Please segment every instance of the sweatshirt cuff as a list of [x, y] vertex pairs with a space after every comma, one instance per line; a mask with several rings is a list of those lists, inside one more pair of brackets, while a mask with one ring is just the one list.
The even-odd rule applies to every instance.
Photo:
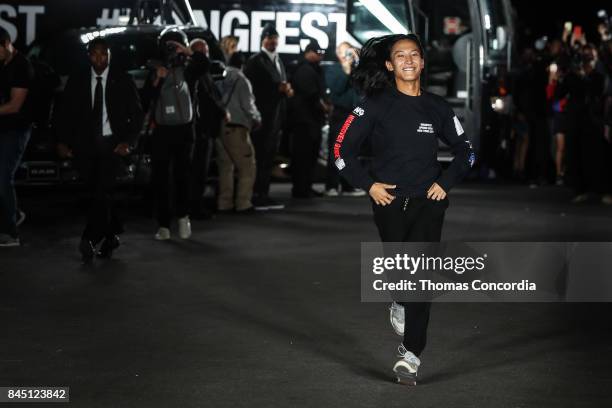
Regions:
[[437, 184], [448, 194], [451, 188], [453, 187], [454, 183], [453, 184], [451, 180], [451, 176], [446, 170], [436, 181]]

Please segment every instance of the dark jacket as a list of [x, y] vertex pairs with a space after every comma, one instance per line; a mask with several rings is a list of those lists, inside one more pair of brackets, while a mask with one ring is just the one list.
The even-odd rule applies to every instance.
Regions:
[[359, 99], [356, 91], [351, 82], [350, 76], [345, 73], [339, 63], [335, 63], [325, 71], [325, 78], [326, 84], [330, 91], [330, 98], [336, 110], [349, 111], [358, 103]]
[[303, 60], [298, 66], [293, 75], [291, 82], [294, 89], [295, 95], [290, 101], [290, 116], [292, 123], [323, 123], [325, 116], [322, 103], [326, 92], [325, 77], [319, 64], [313, 63]]
[[278, 89], [281, 82], [286, 80], [286, 72], [282, 60], [279, 60], [281, 70], [280, 74], [275, 65], [264, 51], [252, 56], [248, 61], [244, 69], [244, 73], [250, 81], [252, 86], [256, 105], [262, 116], [263, 125], [267, 127], [278, 120], [284, 101], [284, 96], [280, 93]]
[[226, 110], [221, 100], [221, 96], [210, 75], [207, 71], [199, 79], [196, 85], [196, 103], [196, 136], [216, 137], [220, 134]]
[[[70, 77], [66, 85], [55, 114], [55, 120], [58, 142], [63, 143], [71, 147], [77, 156], [89, 155], [94, 153], [96, 144], [92, 133], [92, 109], [91, 68], [87, 71]], [[111, 68], [108, 75], [105, 92], [105, 103], [114, 141], [118, 144], [123, 143], [133, 144], [137, 139], [141, 130], [143, 121], [143, 114], [136, 86], [129, 75]]]

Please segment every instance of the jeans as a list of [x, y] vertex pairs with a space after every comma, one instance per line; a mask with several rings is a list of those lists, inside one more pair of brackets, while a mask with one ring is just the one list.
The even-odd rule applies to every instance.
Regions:
[[152, 181], [155, 192], [157, 205], [157, 218], [160, 227], [169, 228], [172, 216], [172, 202], [175, 202], [174, 212], [178, 219], [188, 215], [191, 196], [190, 190], [192, 157], [194, 141], [194, 137], [192, 124], [173, 126], [158, 126], [153, 134], [152, 153]]
[[6, 130], [0, 131], [0, 234], [7, 234], [15, 238], [17, 237], [16, 214], [17, 209], [16, 196], [14, 185], [14, 178], [29, 139], [31, 134], [31, 128], [16, 130]]

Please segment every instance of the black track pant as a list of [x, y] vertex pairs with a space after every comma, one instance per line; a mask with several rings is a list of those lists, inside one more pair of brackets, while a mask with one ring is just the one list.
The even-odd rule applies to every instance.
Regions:
[[[448, 198], [441, 201], [436, 201], [425, 198], [415, 197], [408, 199], [404, 197], [398, 197], [388, 206], [380, 206], [373, 203], [374, 220], [378, 229], [382, 242], [440, 242], [445, 212], [449, 205]], [[405, 310], [405, 328], [403, 344], [406, 349], [418, 356], [425, 349], [431, 302], [411, 302], [402, 304]]]

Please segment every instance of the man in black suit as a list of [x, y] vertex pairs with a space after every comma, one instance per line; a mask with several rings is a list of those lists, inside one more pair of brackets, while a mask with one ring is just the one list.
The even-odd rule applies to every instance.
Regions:
[[244, 72], [252, 84], [256, 105], [262, 116], [262, 124], [260, 128], [253, 132], [252, 139], [255, 151], [257, 172], [254, 190], [253, 204], [256, 210], [281, 209], [285, 206], [269, 198], [270, 181], [273, 164], [279, 143], [279, 133], [282, 121], [281, 115], [285, 97], [293, 97], [293, 90], [288, 82], [284, 65], [276, 50], [278, 45], [278, 33], [273, 25], [267, 25], [262, 32], [262, 50], [250, 58], [245, 67]]
[[143, 114], [135, 84], [129, 75], [109, 68], [110, 54], [109, 46], [103, 38], [97, 38], [88, 43], [88, 52], [91, 65], [91, 70], [71, 76], [67, 83], [56, 113], [56, 123], [58, 135], [58, 155], [63, 158], [74, 158], [74, 162], [84, 180], [90, 189], [92, 201], [88, 213], [87, 224], [83, 232], [79, 249], [84, 263], [91, 263], [96, 252], [97, 245], [102, 242], [97, 255], [104, 258], [111, 258], [113, 250], [119, 246], [118, 234], [123, 233], [123, 227], [113, 203], [112, 195], [121, 158], [129, 154], [131, 145], [136, 141], [142, 126]]

